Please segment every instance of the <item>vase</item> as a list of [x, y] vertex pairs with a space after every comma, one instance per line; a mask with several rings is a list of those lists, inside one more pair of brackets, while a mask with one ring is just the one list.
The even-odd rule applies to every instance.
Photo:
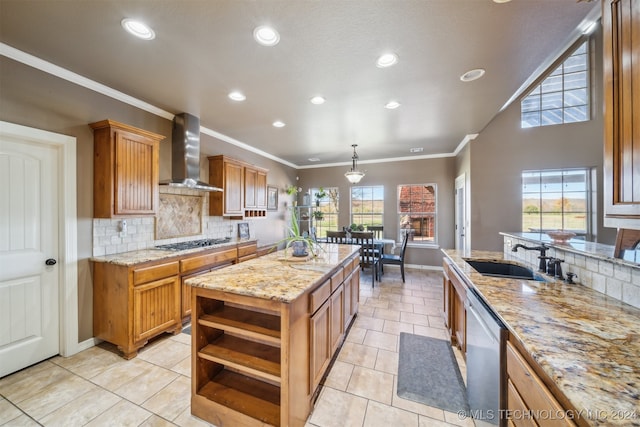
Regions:
[[291, 244], [291, 249], [292, 247], [293, 251], [292, 255], [296, 257], [303, 257], [308, 255], [307, 247], [306, 242], [302, 241], [295, 241]]

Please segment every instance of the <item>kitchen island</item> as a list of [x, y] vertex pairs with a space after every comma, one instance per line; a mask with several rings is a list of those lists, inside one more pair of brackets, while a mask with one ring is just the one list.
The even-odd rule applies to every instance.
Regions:
[[[547, 282], [484, 276], [472, 268], [464, 259], [489, 260], [504, 260], [503, 252], [472, 251], [465, 253], [454, 250], [444, 250], [446, 262], [450, 262], [464, 282], [475, 290], [507, 327], [509, 335], [506, 351], [507, 372], [511, 363], [533, 366], [526, 380], [537, 377], [541, 382], [522, 392], [527, 392], [536, 387], [550, 391], [545, 397], [557, 401], [559, 410], [532, 412], [546, 416], [542, 424], [600, 426], [609, 425], [640, 426], [640, 336], [637, 331], [640, 320], [640, 309], [578, 284], [570, 284], [547, 277]], [[512, 372], [508, 372], [508, 398], [517, 398], [511, 379]], [[506, 411], [503, 415], [512, 416], [518, 413]]]
[[260, 426], [264, 425], [303, 426], [312, 408], [321, 380], [344, 338], [347, 329], [357, 313], [359, 298], [359, 246], [324, 244], [317, 258], [299, 259], [284, 255], [283, 250], [213, 272], [196, 276], [185, 281], [192, 289], [192, 379], [191, 410], [193, 415], [219, 426]]

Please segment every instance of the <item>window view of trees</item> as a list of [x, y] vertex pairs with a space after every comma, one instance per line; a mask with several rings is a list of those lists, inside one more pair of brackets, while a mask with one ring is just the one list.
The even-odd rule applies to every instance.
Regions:
[[522, 230], [526, 232], [542, 232], [550, 230], [568, 230], [580, 234], [584, 234], [588, 231], [590, 182], [588, 169], [570, 170], [523, 171], [522, 176]]
[[351, 188], [351, 224], [363, 225], [365, 229], [369, 225], [383, 225], [384, 203], [384, 186], [355, 186]]
[[402, 185], [398, 186], [398, 206], [399, 232], [409, 232], [409, 239], [415, 243], [435, 243], [436, 239], [436, 184], [413, 184], [411, 185]]
[[325, 237], [328, 230], [334, 231], [340, 229], [338, 222], [339, 191], [337, 187], [321, 187], [311, 189], [311, 193], [313, 197], [313, 217], [314, 222], [313, 227], [315, 227], [317, 237]]

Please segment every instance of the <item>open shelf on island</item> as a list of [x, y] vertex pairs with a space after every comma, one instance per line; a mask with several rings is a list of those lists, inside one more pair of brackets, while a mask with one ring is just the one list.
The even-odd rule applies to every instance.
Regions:
[[244, 309], [226, 305], [224, 305], [212, 313], [204, 314], [198, 319], [198, 323], [204, 326], [211, 327], [230, 332], [249, 338], [259, 339], [276, 346], [280, 345], [281, 332], [280, 317], [278, 316]]

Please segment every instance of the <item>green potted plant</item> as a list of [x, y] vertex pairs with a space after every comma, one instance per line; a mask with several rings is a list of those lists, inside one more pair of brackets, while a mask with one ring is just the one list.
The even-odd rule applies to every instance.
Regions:
[[323, 212], [319, 210], [315, 210], [313, 213], [314, 218], [319, 221], [324, 219], [324, 214]]
[[323, 188], [324, 187], [320, 187], [316, 193], [314, 194], [317, 208], [319, 205], [321, 200], [325, 198], [327, 195], [327, 194]]
[[290, 246], [293, 250], [292, 255], [298, 257], [307, 256], [310, 252], [313, 257], [317, 257], [318, 251], [323, 249], [305, 232], [301, 234], [298, 220], [296, 212], [296, 209], [291, 209], [291, 221], [287, 231], [289, 236], [276, 243], [274, 247], [276, 249], [281, 243], [285, 243], [285, 258], [287, 257]]
[[297, 193], [302, 191], [301, 187], [294, 186], [292, 185], [288, 185], [288, 186], [285, 190], [285, 192], [289, 195], [294, 197], [293, 201], [293, 205], [296, 206], [297, 204]]

